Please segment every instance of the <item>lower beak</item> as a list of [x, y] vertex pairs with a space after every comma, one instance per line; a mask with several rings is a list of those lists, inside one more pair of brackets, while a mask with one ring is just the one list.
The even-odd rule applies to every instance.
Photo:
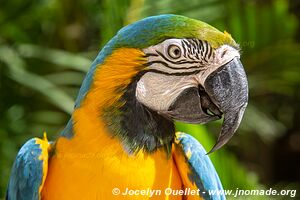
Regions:
[[220, 133], [218, 139], [216, 143], [209, 153], [210, 153], [220, 148], [229, 141], [230, 138], [232, 137], [239, 126], [246, 107], [248, 102], [248, 85], [246, 75], [243, 66], [238, 58], [236, 57], [218, 70], [209, 75], [205, 81], [204, 86], [205, 91], [213, 102], [224, 115], [224, 119]]
[[208, 76], [204, 82], [204, 86], [186, 88], [177, 98], [169, 108], [168, 110], [163, 112], [169, 118], [180, 121], [190, 123], [205, 123], [219, 119], [224, 115], [224, 118], [220, 134], [216, 143], [209, 153], [210, 153], [220, 148], [229, 141], [239, 126], [248, 101], [248, 85], [246, 75], [243, 67], [239, 59], [236, 57], [226, 64], [222, 66]]

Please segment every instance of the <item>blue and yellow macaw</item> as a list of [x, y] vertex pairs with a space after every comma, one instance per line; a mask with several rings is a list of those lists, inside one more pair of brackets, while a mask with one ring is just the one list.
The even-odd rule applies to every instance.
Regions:
[[[123, 28], [111, 39], [97, 56], [83, 82], [71, 118], [58, 138], [53, 142], [48, 142], [46, 136], [42, 139], [34, 138], [25, 143], [19, 152], [13, 166], [8, 186], [6, 199], [10, 200], [103, 199], [173, 199], [225, 199], [225, 195], [211, 195], [209, 191], [222, 190], [221, 182], [206, 152], [199, 142], [186, 133], [175, 133], [174, 120], [190, 123], [206, 123], [224, 117], [221, 133], [216, 144], [211, 151], [218, 149], [230, 139], [239, 125], [248, 101], [248, 89], [246, 76], [240, 58], [238, 45], [227, 32], [222, 32], [203, 22], [182, 16], [168, 14], [146, 18]], [[162, 191], [151, 195], [150, 190]], [[177, 192], [184, 190], [184, 194]], [[185, 193], [192, 190], [196, 192]]]

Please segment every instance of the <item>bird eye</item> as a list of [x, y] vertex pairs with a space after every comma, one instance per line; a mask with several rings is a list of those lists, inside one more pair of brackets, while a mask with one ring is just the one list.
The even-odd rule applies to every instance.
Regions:
[[178, 59], [181, 55], [181, 50], [179, 46], [173, 44], [169, 46], [168, 49], [168, 54], [171, 58], [176, 59]]

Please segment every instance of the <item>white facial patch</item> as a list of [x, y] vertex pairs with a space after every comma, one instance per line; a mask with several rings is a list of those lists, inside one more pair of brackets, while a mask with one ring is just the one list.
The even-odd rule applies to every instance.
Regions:
[[138, 101], [143, 103], [146, 106], [154, 110], [159, 111], [166, 111], [171, 105], [178, 96], [184, 89], [192, 87], [197, 87], [197, 80], [189, 76], [171, 76], [151, 72], [147, 73], [138, 81], [136, 91], [136, 96]]
[[236, 49], [228, 45], [222, 45], [217, 49], [213, 49], [206, 41], [202, 41], [195, 39], [167, 39], [161, 43], [144, 49], [143, 50], [148, 60], [148, 67], [149, 72], [145, 73], [137, 83], [136, 94], [137, 100], [153, 110], [160, 111], [166, 111], [183, 91], [188, 88], [203, 86], [206, 79], [210, 74], [233, 59], [235, 57], [240, 57], [239, 51]]

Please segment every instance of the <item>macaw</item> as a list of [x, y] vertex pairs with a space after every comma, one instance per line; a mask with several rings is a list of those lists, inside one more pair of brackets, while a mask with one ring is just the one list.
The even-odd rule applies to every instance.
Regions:
[[[240, 60], [239, 47], [228, 32], [222, 32], [204, 22], [178, 15], [166, 14], [146, 18], [122, 28], [102, 49], [92, 64], [82, 84], [70, 119], [58, 138], [49, 143], [45, 134], [43, 139], [34, 138], [25, 143], [19, 152], [13, 165], [6, 196], [7, 200], [101, 199], [105, 200], [114, 199], [211, 199], [216, 200], [225, 198], [224, 194], [214, 195], [208, 191], [222, 190], [222, 184], [207, 153], [198, 141], [187, 133], [175, 133], [174, 121], [202, 124], [224, 117], [220, 134], [212, 152], [223, 146], [233, 135], [239, 126], [248, 101], [248, 87], [246, 75]], [[185, 193], [192, 190], [198, 193]], [[157, 191], [154, 196], [150, 190]]]

